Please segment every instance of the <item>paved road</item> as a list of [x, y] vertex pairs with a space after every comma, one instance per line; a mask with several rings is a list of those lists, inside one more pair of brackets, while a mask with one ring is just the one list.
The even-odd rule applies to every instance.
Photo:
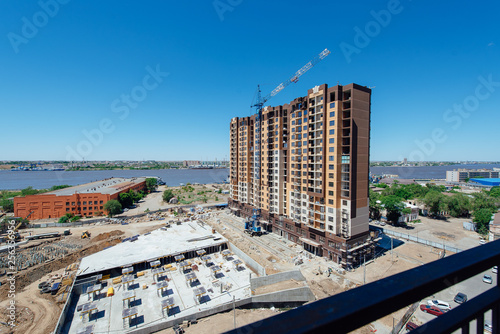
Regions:
[[[491, 269], [482, 273], [472, 277], [453, 286], [437, 293], [433, 296], [423, 299], [421, 303], [427, 303], [427, 300], [434, 298], [448, 302], [452, 308], [461, 306], [453, 301], [455, 295], [459, 292], [465, 293], [469, 300], [488, 290], [497, 284], [497, 274], [492, 273]], [[425, 323], [435, 318], [436, 316], [422, 312], [420, 309], [417, 309], [414, 315], [420, 322]], [[482, 279], [485, 274], [492, 276], [493, 280], [492, 284], [483, 283]], [[470, 326], [470, 334], [476, 333], [475, 327], [477, 322], [473, 321]], [[491, 322], [491, 311], [488, 311], [485, 317], [485, 321]], [[456, 333], [461, 333], [461, 331], [457, 331]]]

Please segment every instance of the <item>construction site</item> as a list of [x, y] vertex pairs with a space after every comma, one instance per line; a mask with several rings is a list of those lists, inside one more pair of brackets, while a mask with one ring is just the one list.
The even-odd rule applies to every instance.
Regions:
[[[301, 246], [274, 233], [265, 232], [252, 236], [252, 222], [236, 216], [228, 209], [194, 207], [190, 210], [170, 209], [142, 216], [110, 219], [70, 229], [49, 227], [22, 231], [27, 236], [44, 235], [48, 238], [23, 241], [16, 250], [16, 258], [19, 264], [16, 276], [16, 317], [18, 325], [9, 331], [16, 333], [75, 333], [85, 330], [92, 332], [171, 332], [176, 325], [188, 332], [202, 332], [208, 325], [215, 334], [276, 314], [311, 301], [327, 297], [439, 258], [439, 254], [431, 248], [409, 243], [397, 242], [397, 250], [390, 256], [384, 248], [378, 249], [378, 257], [366, 265], [347, 272], [333, 262], [304, 250]], [[357, 331], [362, 333], [377, 329], [383, 332], [391, 326], [392, 319], [383, 319]], [[7, 306], [7, 281], [5, 275], [0, 280], [1, 306]], [[0, 257], [1, 272], [5, 268], [6, 256], [3, 252]], [[1, 314], [0, 321], [7, 323], [6, 315]]]

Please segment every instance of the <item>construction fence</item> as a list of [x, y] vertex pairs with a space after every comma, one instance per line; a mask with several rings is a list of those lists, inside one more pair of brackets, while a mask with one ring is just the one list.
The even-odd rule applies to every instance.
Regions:
[[414, 242], [441, 249], [455, 253], [458, 253], [464, 250], [458, 248], [447, 245], [445, 243], [441, 243], [428, 240], [420, 238], [416, 236], [395, 231], [378, 227], [373, 229], [375, 229], [380, 231], [387, 235], [393, 236], [397, 238], [403, 239]]

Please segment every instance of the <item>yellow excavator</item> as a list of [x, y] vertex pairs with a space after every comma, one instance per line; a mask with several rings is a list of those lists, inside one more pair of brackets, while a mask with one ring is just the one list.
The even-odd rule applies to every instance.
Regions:
[[90, 232], [86, 230], [87, 231], [83, 231], [81, 237], [81, 239], [90, 238], [91, 236]]
[[15, 240], [17, 241], [21, 239], [21, 237], [19, 233], [18, 234], [18, 229], [21, 227], [24, 222], [24, 220], [27, 220], [31, 215], [34, 211], [31, 211], [24, 219], [20, 221], [13, 231], [13, 232], [15, 236]]

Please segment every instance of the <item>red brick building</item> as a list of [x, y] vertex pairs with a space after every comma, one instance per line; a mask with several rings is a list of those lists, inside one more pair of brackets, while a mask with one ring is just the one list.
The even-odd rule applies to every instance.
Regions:
[[95, 216], [98, 212], [107, 213], [104, 209], [104, 204], [108, 201], [114, 199], [118, 199], [119, 194], [127, 192], [132, 189], [136, 191], [145, 190], [146, 186], [146, 178], [134, 178], [130, 179], [120, 178], [112, 178], [104, 180], [62, 189], [46, 193], [14, 198], [14, 214], [18, 217], [26, 217], [31, 211], [30, 219], [35, 219], [58, 218], [68, 213], [85, 217]]

